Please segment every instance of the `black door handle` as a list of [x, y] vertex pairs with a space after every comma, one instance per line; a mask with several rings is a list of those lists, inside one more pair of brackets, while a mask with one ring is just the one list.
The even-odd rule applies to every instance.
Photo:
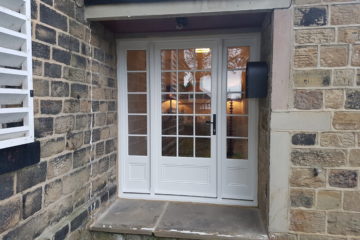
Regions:
[[216, 135], [216, 114], [213, 114], [213, 121], [206, 121], [206, 124], [212, 124], [213, 128], [213, 135]]

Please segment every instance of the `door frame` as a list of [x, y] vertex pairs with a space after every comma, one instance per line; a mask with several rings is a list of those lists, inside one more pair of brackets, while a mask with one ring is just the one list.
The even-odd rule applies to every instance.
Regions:
[[[156, 43], [165, 42], [176, 42], [180, 40], [187, 41], [216, 41], [218, 44], [217, 55], [222, 57], [217, 57], [218, 61], [219, 71], [217, 71], [217, 79], [224, 79], [216, 85], [217, 97], [217, 122], [222, 123], [220, 117], [227, 118], [223, 113], [227, 110], [221, 107], [226, 98], [222, 95], [226, 92], [221, 88], [225, 87], [223, 83], [226, 75], [225, 62], [225, 41], [236, 41], [241, 45], [245, 44], [251, 47], [250, 56], [251, 61], [260, 61], [260, 45], [261, 33], [257, 32], [254, 33], [249, 33], [218, 35], [219, 34], [208, 35], [180, 36], [144, 38], [117, 39], [117, 69], [118, 91], [118, 159], [118, 176], [119, 190], [118, 194], [120, 198], [179, 201], [198, 202], [229, 205], [256, 206], [258, 205], [257, 193], [258, 185], [258, 103], [257, 99], [249, 99], [249, 106], [249, 112], [253, 108], [253, 121], [249, 121], [249, 150], [253, 147], [255, 161], [252, 161], [253, 177], [252, 182], [254, 183], [252, 189], [253, 200], [241, 200], [229, 198], [223, 199], [222, 186], [223, 164], [219, 159], [226, 155], [226, 147], [223, 146], [225, 141], [222, 144], [216, 143], [216, 154], [217, 174], [216, 178], [217, 186], [217, 198], [212, 198], [185, 196], [163, 195], [155, 195], [154, 183], [156, 171], [156, 164], [151, 157], [153, 149], [151, 147], [150, 142], [155, 140], [150, 127], [150, 122], [155, 121], [157, 113], [149, 107], [152, 97], [149, 89], [154, 89], [154, 82], [150, 82], [150, 79], [155, 79], [156, 74], [149, 63], [155, 61], [155, 47]], [[127, 135], [122, 133], [121, 129], [126, 129], [127, 125], [124, 119], [127, 114], [125, 105], [126, 103], [127, 89], [122, 86], [121, 76], [126, 73], [124, 61], [124, 49], [140, 49], [147, 49], [147, 66], [148, 104], [148, 114], [149, 118], [148, 123], [148, 154], [150, 161], [149, 177], [150, 181], [149, 192], [139, 191], [139, 193], [127, 193], [124, 185], [126, 172], [124, 167], [127, 156]], [[217, 124], [217, 139], [221, 138], [225, 139], [226, 129], [226, 124]], [[250, 133], [253, 137], [250, 144]], [[251, 128], [250, 124], [257, 124]]]

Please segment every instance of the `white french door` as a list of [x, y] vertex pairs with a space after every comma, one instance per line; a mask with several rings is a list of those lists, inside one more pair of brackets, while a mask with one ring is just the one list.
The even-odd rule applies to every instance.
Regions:
[[193, 201], [239, 204], [252, 206], [257, 204], [257, 133], [258, 113], [257, 100], [245, 98], [245, 84], [246, 62], [257, 61], [259, 57], [259, 34], [249, 34], [239, 36], [196, 38], [183, 38], [118, 41], [119, 116], [119, 129], [120, 195], [124, 197]]

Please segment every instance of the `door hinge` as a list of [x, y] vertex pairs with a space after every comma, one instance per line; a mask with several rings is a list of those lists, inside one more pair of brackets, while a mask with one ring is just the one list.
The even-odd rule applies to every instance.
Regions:
[[34, 97], [34, 90], [30, 90], [30, 97]]

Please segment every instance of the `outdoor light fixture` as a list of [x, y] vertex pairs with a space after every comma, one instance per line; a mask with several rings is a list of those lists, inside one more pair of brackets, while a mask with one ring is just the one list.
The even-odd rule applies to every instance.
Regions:
[[211, 51], [210, 48], [196, 48], [195, 51], [197, 53], [209, 53]]

